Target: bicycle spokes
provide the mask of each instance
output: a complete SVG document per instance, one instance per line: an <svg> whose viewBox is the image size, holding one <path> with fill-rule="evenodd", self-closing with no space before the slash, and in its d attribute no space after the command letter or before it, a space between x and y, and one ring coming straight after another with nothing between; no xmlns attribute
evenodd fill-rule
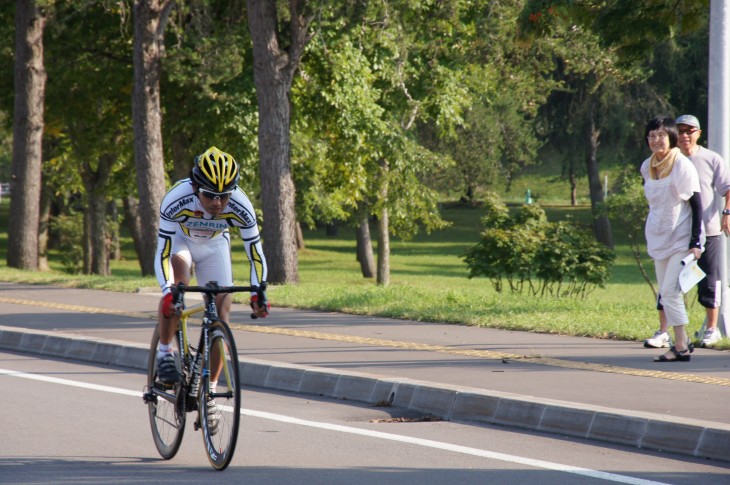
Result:
<svg viewBox="0 0 730 485"><path fill-rule="evenodd" d="M199 404L204 441L209 460L214 468L221 470L228 466L233 454L237 439L240 417L240 390L237 355L230 331L226 325L221 322L213 322L210 333L210 353L208 361L207 371L203 377L203 386Z"/></svg>
<svg viewBox="0 0 730 485"><path fill-rule="evenodd" d="M149 418L155 444L161 456L166 459L170 459L175 456L182 441L185 424L185 402L180 396L184 396L182 383L177 383L171 386L160 383L157 379L157 362L156 355L159 338L159 330L155 329L151 343L148 363L147 392L144 397L148 407Z"/></svg>

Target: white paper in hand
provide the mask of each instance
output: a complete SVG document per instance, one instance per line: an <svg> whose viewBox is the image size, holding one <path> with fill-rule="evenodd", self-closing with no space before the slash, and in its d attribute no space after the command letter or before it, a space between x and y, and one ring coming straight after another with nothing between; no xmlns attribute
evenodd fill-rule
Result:
<svg viewBox="0 0 730 485"><path fill-rule="evenodd" d="M698 261L693 258L695 257L691 254L682 260L683 268L679 275L679 282L682 292L685 293L689 292L694 286L706 276L705 272L698 266Z"/></svg>

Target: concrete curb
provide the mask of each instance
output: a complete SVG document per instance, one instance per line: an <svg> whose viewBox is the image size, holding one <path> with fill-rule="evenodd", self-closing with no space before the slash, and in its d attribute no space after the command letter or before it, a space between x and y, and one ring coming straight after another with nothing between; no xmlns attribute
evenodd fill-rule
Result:
<svg viewBox="0 0 730 485"><path fill-rule="evenodd" d="M383 406L389 405L431 415L446 420L495 424L680 454L730 462L730 425L719 423L546 399L536 397L401 378L386 378L381 376L245 358L239 360L243 385L321 396ZM147 369L148 346L117 340L93 338L73 334L22 329L0 326L0 349L10 350L141 370Z"/></svg>

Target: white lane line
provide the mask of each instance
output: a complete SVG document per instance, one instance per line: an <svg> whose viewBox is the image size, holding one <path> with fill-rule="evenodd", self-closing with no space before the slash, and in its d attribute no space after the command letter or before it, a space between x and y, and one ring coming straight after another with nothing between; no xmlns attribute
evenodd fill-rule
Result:
<svg viewBox="0 0 730 485"><path fill-rule="evenodd" d="M578 475L620 483L636 485L665 485L659 482L578 467L522 457L436 441L334 424L306 420L298 418L266 412L244 409L240 409L243 415L297 425L404 443L474 456ZM142 398L142 392L41 375L9 370L0 368L0 374L99 391Z"/></svg>
<svg viewBox="0 0 730 485"><path fill-rule="evenodd" d="M241 413L249 416L278 421L297 425L313 427L328 430L411 444L496 460L579 475L622 483L640 485L658 485L663 483L594 470L549 462L474 448L418 438L327 423L310 421L283 415L245 409L241 409Z"/></svg>
<svg viewBox="0 0 730 485"><path fill-rule="evenodd" d="M137 397L142 397L142 392L122 389L108 386L100 385L65 379L35 374L31 374L18 371L14 371L5 369L0 369L0 374L4 374L9 376L18 377L52 383L59 384L88 389Z"/></svg>

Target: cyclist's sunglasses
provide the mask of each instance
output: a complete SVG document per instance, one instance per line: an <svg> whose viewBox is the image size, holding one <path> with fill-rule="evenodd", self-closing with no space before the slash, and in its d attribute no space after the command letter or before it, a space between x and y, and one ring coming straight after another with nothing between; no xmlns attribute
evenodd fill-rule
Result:
<svg viewBox="0 0 730 485"><path fill-rule="evenodd" d="M231 196L232 191L224 192L220 193L207 190L206 191L203 187L199 188L199 193L201 194L206 198L212 200L221 200L226 199Z"/></svg>

